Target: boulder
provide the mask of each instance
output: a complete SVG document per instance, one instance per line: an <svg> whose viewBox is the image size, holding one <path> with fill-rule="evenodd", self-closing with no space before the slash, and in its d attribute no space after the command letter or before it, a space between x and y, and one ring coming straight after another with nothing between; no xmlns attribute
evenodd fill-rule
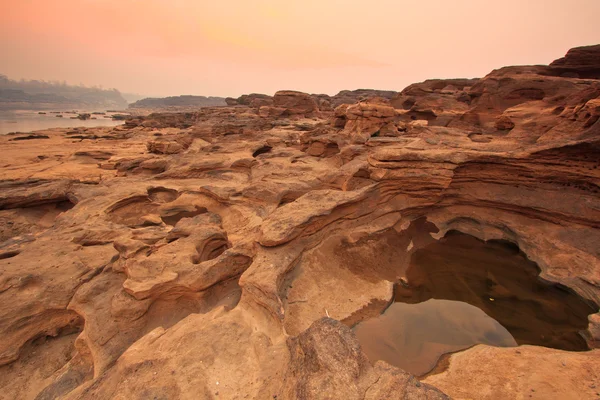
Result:
<svg viewBox="0 0 600 400"><path fill-rule="evenodd" d="M508 116L504 115L502 115L496 120L495 125L496 129L501 130L509 130L513 129L515 125L513 121Z"/></svg>
<svg viewBox="0 0 600 400"><path fill-rule="evenodd" d="M364 143L372 136L378 133L381 128L390 122L394 120L397 114L393 107L379 103L364 102L348 106L345 111L345 117L347 121L344 128L344 132L351 137L351 140L356 143Z"/></svg>
<svg viewBox="0 0 600 400"><path fill-rule="evenodd" d="M275 107L283 108L286 110L285 114L292 116L313 116L318 114L319 108L313 97L306 93L295 91L285 90L276 92L273 98L273 103Z"/></svg>
<svg viewBox="0 0 600 400"><path fill-rule="evenodd" d="M311 325L307 330L296 337L287 340L291 359L284 381L284 399L320 399L324 398L339 399L386 399L390 398L421 399L449 399L445 394L429 385L420 383L415 377L403 371L396 369L381 361L372 366L362 351L360 345L350 329L338 321L328 318L322 318Z"/></svg>

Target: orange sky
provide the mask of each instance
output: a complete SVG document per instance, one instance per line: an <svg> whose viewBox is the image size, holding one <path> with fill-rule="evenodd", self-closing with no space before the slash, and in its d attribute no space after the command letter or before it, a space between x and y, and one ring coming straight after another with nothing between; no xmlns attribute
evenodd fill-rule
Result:
<svg viewBox="0 0 600 400"><path fill-rule="evenodd" d="M185 94L232 96L253 92L272 93L279 89L294 89L308 92L333 94L343 89L368 88L400 90L411 83L429 78L482 76L494 68L518 64L546 64L561 56L571 47L600 43L600 0L317 0L233 0L208 2L199 0L0 0L0 72L12 78L56 80L117 88L122 91L159 96Z"/></svg>

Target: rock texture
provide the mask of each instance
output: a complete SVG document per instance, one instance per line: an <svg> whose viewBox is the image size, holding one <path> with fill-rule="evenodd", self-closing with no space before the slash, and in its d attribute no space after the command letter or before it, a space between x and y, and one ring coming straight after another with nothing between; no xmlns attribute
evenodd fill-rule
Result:
<svg viewBox="0 0 600 400"><path fill-rule="evenodd" d="M587 46L570 49L564 57L556 60L550 64L550 70L554 74L561 76L567 76L581 78L589 78L600 79L600 62L597 57L600 50L600 45L596 45L594 46Z"/></svg>
<svg viewBox="0 0 600 400"><path fill-rule="evenodd" d="M435 80L412 85L400 93L374 93L347 104L300 92L282 91L271 97L252 95L222 107L209 107L185 113L158 113L130 118L116 128L58 129L39 132L25 140L19 134L0 137L4 157L0 163L0 351L0 398L76 399L91 398L361 399L526 398L597 398L600 343L600 81L594 77L551 72L558 65L593 65L600 57L597 47L569 52L576 61L543 66L501 68L478 80ZM367 360L350 328L363 319L382 313L394 296L393 285L404 277L412 252L454 230L485 240L500 239L518 247L539 269L540 280L580 297L594 310L581 334L590 350L576 353L535 346L502 349L480 346L446 357L432 373L420 380L388 364Z"/></svg>

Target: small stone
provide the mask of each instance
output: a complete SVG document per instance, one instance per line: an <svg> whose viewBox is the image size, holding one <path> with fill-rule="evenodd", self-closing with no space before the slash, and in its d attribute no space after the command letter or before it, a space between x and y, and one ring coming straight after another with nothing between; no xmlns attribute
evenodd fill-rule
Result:
<svg viewBox="0 0 600 400"><path fill-rule="evenodd" d="M515 126L514 122L507 116L503 115L496 120L495 125L496 129L501 130L510 130L514 128Z"/></svg>

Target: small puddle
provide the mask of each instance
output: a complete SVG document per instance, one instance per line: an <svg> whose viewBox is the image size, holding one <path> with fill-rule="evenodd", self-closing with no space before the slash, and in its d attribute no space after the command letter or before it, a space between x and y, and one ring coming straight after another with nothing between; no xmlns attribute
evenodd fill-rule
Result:
<svg viewBox="0 0 600 400"><path fill-rule="evenodd" d="M382 360L408 371L417 376L425 374L433 369L443 354L463 350L475 344L485 344L502 347L518 346L516 340L502 325L478 308L463 302L433 299L417 304L394 303L381 316L360 323L355 331L363 349L370 360Z"/></svg>
<svg viewBox="0 0 600 400"><path fill-rule="evenodd" d="M451 231L438 241L432 241L415 250L410 259L405 281L395 285L395 301L382 315L360 322L354 329L363 349L371 361L383 360L418 376L431 372L443 354L463 350L477 344L506 347L528 344L573 351L589 350L587 344L580 332L587 328L589 314L597 312L597 307L562 285L545 282L539 279L539 267L522 253L516 245L502 241L482 241L472 236L455 231Z"/></svg>

